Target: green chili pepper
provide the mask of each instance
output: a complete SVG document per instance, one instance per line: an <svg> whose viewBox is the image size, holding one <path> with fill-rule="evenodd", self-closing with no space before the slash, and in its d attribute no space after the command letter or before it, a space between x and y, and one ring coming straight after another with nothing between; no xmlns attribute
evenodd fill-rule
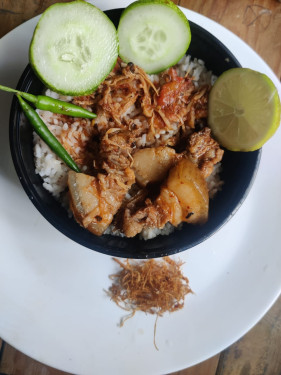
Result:
<svg viewBox="0 0 281 375"><path fill-rule="evenodd" d="M50 132L48 128L39 116L37 112L27 103L25 102L19 94L16 95L18 99L21 107L25 115L33 127L36 132L46 143L56 154L59 158L63 161L72 169L79 174L80 171L78 167L71 157L54 135Z"/></svg>
<svg viewBox="0 0 281 375"><path fill-rule="evenodd" d="M97 115L79 106L77 106L71 103L66 102L46 96L40 95L36 96L29 93L23 92L4 86L0 85L0 89L4 91L15 93L21 96L25 99L34 104L36 108L43 110L49 111L54 113L67 115L75 117L94 119Z"/></svg>

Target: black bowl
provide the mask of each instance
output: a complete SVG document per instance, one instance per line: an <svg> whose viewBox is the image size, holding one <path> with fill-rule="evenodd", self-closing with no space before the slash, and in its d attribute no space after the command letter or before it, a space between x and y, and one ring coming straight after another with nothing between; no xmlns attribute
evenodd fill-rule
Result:
<svg viewBox="0 0 281 375"><path fill-rule="evenodd" d="M209 218L208 222L202 226L196 226L184 224L181 230L177 230L167 236L160 236L146 241L135 238L130 239L105 235L99 237L94 235L77 224L74 219L69 218L65 209L43 188L41 177L35 173L33 153L32 129L21 111L18 101L14 98L11 109L10 120L10 147L15 168L24 189L31 200L40 213L56 228L68 237L76 242L93 250L112 256L131 258L145 258L160 257L177 253L195 246L209 237L231 218L243 202L249 191L258 167L261 151L245 153L225 151L223 162L223 169L221 177L224 182L223 188L210 203ZM208 70L212 70L214 74L219 75L226 70L240 66L239 62L221 42L200 26L190 22L192 40L188 52L191 56L204 60ZM17 89L35 94L40 94L44 88L42 83L33 72L30 66L26 67L18 84ZM122 9L117 9L106 12L117 27Z"/></svg>

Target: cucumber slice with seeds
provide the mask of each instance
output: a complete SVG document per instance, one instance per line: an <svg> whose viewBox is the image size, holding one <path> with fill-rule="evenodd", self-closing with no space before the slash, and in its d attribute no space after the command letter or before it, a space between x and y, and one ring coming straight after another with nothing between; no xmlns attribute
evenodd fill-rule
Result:
<svg viewBox="0 0 281 375"><path fill-rule="evenodd" d="M30 62L34 70L47 87L59 93L76 96L93 92L109 73L115 65L118 55L118 42L117 33L115 27L111 21L101 10L90 4L84 1L79 0L68 3L58 3L51 6L44 12L40 19L34 32L30 47Z"/></svg>
<svg viewBox="0 0 281 375"><path fill-rule="evenodd" d="M126 62L132 62L140 66L148 73L157 73L177 63L185 54L189 46L191 39L191 35L189 23L185 15L174 3L169 0L141 0L133 3L126 8L122 13L117 31L120 45L119 52L120 57Z"/></svg>

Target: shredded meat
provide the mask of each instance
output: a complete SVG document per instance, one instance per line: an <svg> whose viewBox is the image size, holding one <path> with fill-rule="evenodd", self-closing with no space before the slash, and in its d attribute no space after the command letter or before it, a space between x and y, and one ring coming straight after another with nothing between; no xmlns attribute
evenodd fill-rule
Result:
<svg viewBox="0 0 281 375"><path fill-rule="evenodd" d="M105 170L109 173L117 174L120 172L122 173L123 170L131 165L132 159L131 155L132 149L130 138L130 133L128 132L121 131L117 128L110 128L105 134L102 138L100 144L99 160L96 161L101 165L101 168Z"/></svg>
<svg viewBox="0 0 281 375"><path fill-rule="evenodd" d="M195 128L196 123L199 119L206 118L207 116L208 97L210 88L206 86L204 86L198 91L193 93L193 94L186 108L187 115L186 124L191 128Z"/></svg>
<svg viewBox="0 0 281 375"><path fill-rule="evenodd" d="M105 173L98 173L96 177L79 174L72 172L69 173L68 183L70 192L70 205L76 219L80 224L92 232L97 235L102 235L110 224L121 206L127 192L135 181L135 176L133 171L130 167L131 161L130 152L130 148L127 144L127 134L119 132L119 129L109 129L102 139L100 147L100 158L95 166Z"/></svg>
<svg viewBox="0 0 281 375"><path fill-rule="evenodd" d="M70 207L78 223L96 235L102 235L111 223L115 214L117 213L127 192L134 180L134 175L131 169L127 168L123 171L122 179L118 176L100 174L96 177L70 171L68 177L68 181L70 200Z"/></svg>
<svg viewBox="0 0 281 375"><path fill-rule="evenodd" d="M163 74L163 78L165 82L161 87L159 95L157 99L158 112L162 118L164 122L179 122L183 125L185 121L188 112L187 105L190 101L191 96L195 89L191 76L181 77L178 76L175 69L171 68Z"/></svg>
<svg viewBox="0 0 281 375"><path fill-rule="evenodd" d="M156 228L161 229L169 222L175 226L179 225L182 220L182 212L180 204L175 194L163 186L160 193L155 202L148 198L144 200L144 204L140 209L134 200L130 201L126 206L124 213L122 226L124 233L127 237L133 237L142 232L143 229L150 228Z"/></svg>
<svg viewBox="0 0 281 375"><path fill-rule="evenodd" d="M152 117L151 94L150 90L156 90L142 69L132 64L129 64L124 67L113 71L103 83L99 86L97 93L97 99L96 112L98 117L96 122L100 132L104 132L111 127L126 128L131 127L134 123L134 119L127 120L124 117L129 109L135 104L137 108L135 113L142 115L137 119L144 120L144 116ZM139 134L136 131L136 136Z"/></svg>
<svg viewBox="0 0 281 375"><path fill-rule="evenodd" d="M127 64L118 59L115 68L93 94L74 98L73 102L98 114L94 121L82 120L80 129L74 132L70 124L61 134L60 141L80 167L85 169L89 179L72 174L69 180L71 207L77 222L98 235L102 235L112 222L117 230L131 238L145 229L154 228L162 229L168 222L177 227L182 221L193 222L204 221L207 216L206 212L200 217L194 213L186 202L173 191L167 187L166 180L172 167L183 158L187 156L206 178L212 173L214 165L222 159L223 152L216 141L212 139L210 129L206 127L197 132L199 125L206 122L208 97L210 88L206 86L196 88L192 76L179 77L175 68L171 68L161 74L158 81L153 83L142 69L131 63ZM193 201L198 200L194 187L190 183L189 187ZM145 148L152 148L153 152L140 152ZM205 193L206 189L201 180L200 185ZM127 195L132 191L138 191L138 194ZM70 137L75 146L71 146ZM96 205L91 204L90 197ZM159 150L163 151L158 158ZM133 189L138 184L139 189ZM180 185L176 188L181 191Z"/></svg>
<svg viewBox="0 0 281 375"><path fill-rule="evenodd" d="M84 96L76 97L73 98L73 103L87 109L92 107L94 105L95 101L95 93L92 93L94 94Z"/></svg>
<svg viewBox="0 0 281 375"><path fill-rule="evenodd" d="M203 174L206 179L212 173L214 165L221 161L223 156L224 151L220 147L218 143L211 137L211 129L206 127L198 132L193 133L189 138L188 145L188 153L190 158L198 167Z"/></svg>

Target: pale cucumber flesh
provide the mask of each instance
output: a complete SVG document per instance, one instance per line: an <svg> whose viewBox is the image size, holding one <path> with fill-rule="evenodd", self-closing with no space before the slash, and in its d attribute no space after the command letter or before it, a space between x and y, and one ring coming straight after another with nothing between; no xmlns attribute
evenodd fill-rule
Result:
<svg viewBox="0 0 281 375"><path fill-rule="evenodd" d="M56 4L48 8L43 14L35 30L30 47L30 61L33 68L44 83L50 88L57 92L70 95L80 95L92 92L103 80L107 76L114 66L118 56L118 44L117 33L114 25L104 13L94 6L83 1L75 1L70 3Z"/></svg>
<svg viewBox="0 0 281 375"><path fill-rule="evenodd" d="M168 67L176 64L185 53L188 48L191 37L189 24L185 16L175 5L172 7L163 2L137 2L132 4L122 14L118 28L118 36L120 45L119 54L122 59L127 62L132 62L140 66L148 73L156 73L164 70Z"/></svg>

